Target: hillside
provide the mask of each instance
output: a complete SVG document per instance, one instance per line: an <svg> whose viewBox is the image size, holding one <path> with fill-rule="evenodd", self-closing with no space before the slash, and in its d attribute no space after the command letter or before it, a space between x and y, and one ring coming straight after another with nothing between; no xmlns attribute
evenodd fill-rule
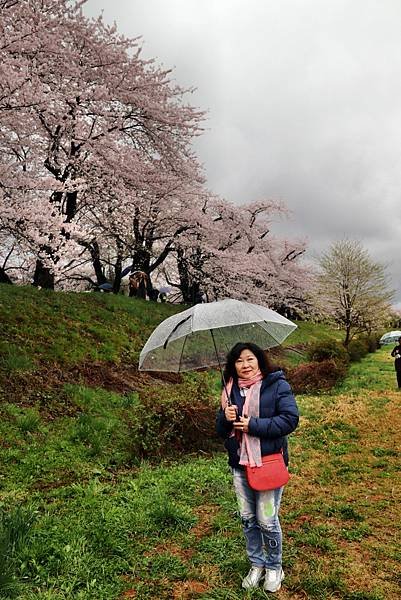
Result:
<svg viewBox="0 0 401 600"><path fill-rule="evenodd" d="M175 306L151 303L105 294L83 294L59 293L28 287L14 287L2 285L0 291L1 340L0 345L0 383L3 395L11 388L16 399L29 403L34 395L41 391L48 393L66 383L79 381L91 385L119 391L129 390L132 377L137 378L136 366L140 350L146 338L157 323L177 310Z"/></svg>
<svg viewBox="0 0 401 600"><path fill-rule="evenodd" d="M15 400L30 403L40 390L48 392L69 382L78 382L118 392L134 390L137 383L148 381L148 375L136 372L139 353L147 338L160 321L185 307L178 305L154 303L128 297L97 293L60 293L28 287L0 285L0 392L3 398L12 391ZM324 337L340 337L339 333L324 326L305 322L298 322L298 328L287 340L285 345L297 347Z"/></svg>

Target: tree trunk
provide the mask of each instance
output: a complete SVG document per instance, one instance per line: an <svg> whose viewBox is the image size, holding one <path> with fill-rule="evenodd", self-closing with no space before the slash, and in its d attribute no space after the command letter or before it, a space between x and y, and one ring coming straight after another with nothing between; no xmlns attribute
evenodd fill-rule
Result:
<svg viewBox="0 0 401 600"><path fill-rule="evenodd" d="M120 290L122 277L121 279L122 267L122 257L117 255L117 259L115 265L115 274L113 284L113 292L114 294L118 294Z"/></svg>
<svg viewBox="0 0 401 600"><path fill-rule="evenodd" d="M160 253L157 259L151 263L151 252L148 248L138 244L135 248L132 257L132 261L131 272L138 271L142 271L147 274L146 287L146 291L147 295L150 300L157 301L158 295L158 291L153 286L151 278L151 274L156 268L162 264L172 250L172 245L170 241Z"/></svg>
<svg viewBox="0 0 401 600"><path fill-rule="evenodd" d="M189 304L194 304L202 302L202 295L200 282L193 279L190 274L188 270L186 261L181 250L177 250L177 262L178 270L180 281L180 287L181 293L183 297L184 303Z"/></svg>
<svg viewBox="0 0 401 600"><path fill-rule="evenodd" d="M33 285L36 287L40 287L46 289L50 289L54 290L55 281L54 280L54 275L49 268L44 266L42 262L38 259L36 262L35 271L33 281Z"/></svg>
<svg viewBox="0 0 401 600"><path fill-rule="evenodd" d="M92 263L97 281L97 284L100 285L106 283L107 279L104 274L100 257L100 249L98 243L94 240L89 246L90 253L92 258Z"/></svg>
<svg viewBox="0 0 401 600"><path fill-rule="evenodd" d="M11 280L4 269L0 267L0 283L11 284L13 284L12 280Z"/></svg>
<svg viewBox="0 0 401 600"><path fill-rule="evenodd" d="M77 190L72 192L67 192L66 195L66 206L65 204L66 220L67 222L71 222L72 220L75 216L77 208L77 200L78 194Z"/></svg>
<svg viewBox="0 0 401 600"><path fill-rule="evenodd" d="M178 248L177 253L177 263L178 271L180 282L180 288L184 303L191 303L191 289L190 278L186 262L184 258L184 254L182 250Z"/></svg>
<svg viewBox="0 0 401 600"><path fill-rule="evenodd" d="M131 272L138 271L142 271L148 274L150 269L150 260L151 258L148 252L144 248L140 247L136 248L134 254L132 255L132 259Z"/></svg>
<svg viewBox="0 0 401 600"><path fill-rule="evenodd" d="M180 278L180 287L184 302L184 303L193 305L202 302L202 295L199 282L193 280L191 281L187 276L183 279Z"/></svg>

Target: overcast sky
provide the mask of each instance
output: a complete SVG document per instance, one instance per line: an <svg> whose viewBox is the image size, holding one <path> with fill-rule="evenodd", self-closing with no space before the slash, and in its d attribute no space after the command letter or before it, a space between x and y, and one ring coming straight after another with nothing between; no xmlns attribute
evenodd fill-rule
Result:
<svg viewBox="0 0 401 600"><path fill-rule="evenodd" d="M395 302L401 304L401 0L88 0L83 11L89 16L98 16L102 10L106 22L116 22L119 31L129 37L143 36L145 58L155 58L160 65L174 69L174 77L179 84L197 88L189 99L191 104L207 111L206 130L194 148L204 166L209 189L234 202L246 202L263 198L282 199L292 213L291 219L277 225L273 230L287 236L307 239L310 256L323 250L332 242L347 237L361 241L374 260L388 264L396 294Z"/></svg>

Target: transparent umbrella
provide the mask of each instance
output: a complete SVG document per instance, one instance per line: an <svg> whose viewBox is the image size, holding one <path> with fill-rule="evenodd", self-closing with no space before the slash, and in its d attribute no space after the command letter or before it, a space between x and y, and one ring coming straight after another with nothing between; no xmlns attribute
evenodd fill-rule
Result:
<svg viewBox="0 0 401 600"><path fill-rule="evenodd" d="M392 331L385 333L380 339L378 344L383 345L397 343L399 338L401 337L401 331L397 330L393 331Z"/></svg>
<svg viewBox="0 0 401 600"><path fill-rule="evenodd" d="M140 354L139 369L145 371L157 371L180 372L199 369L204 367L221 365L232 346L238 342L252 342L265 349L280 345L297 326L289 320L272 310L259 305L231 299L226 299L221 301L199 304L166 319L158 325L147 341Z"/></svg>

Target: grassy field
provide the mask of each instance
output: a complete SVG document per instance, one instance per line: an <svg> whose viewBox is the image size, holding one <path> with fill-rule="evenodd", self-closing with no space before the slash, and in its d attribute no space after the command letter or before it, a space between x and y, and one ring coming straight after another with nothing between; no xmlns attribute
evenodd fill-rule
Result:
<svg viewBox="0 0 401 600"><path fill-rule="evenodd" d="M244 594L240 581L248 566L225 454L219 451L186 455L157 464L137 459L131 430L140 391L152 384L135 370L139 350L155 324L179 308L98 294L60 294L0 285L1 340L0 369L0 598L27 600L120 600L124 598L179 600L230 600L265 597L262 590ZM396 390L393 365L386 348L353 365L346 380L329 395L297 397L302 416L299 428L290 439L292 478L285 491L282 508L286 578L278 599L400 600L401 594L401 499L400 470L401 393ZM293 346L339 333L311 324L302 324L289 340ZM216 381L206 374L185 376L182 386L203 385L215 394Z"/></svg>

